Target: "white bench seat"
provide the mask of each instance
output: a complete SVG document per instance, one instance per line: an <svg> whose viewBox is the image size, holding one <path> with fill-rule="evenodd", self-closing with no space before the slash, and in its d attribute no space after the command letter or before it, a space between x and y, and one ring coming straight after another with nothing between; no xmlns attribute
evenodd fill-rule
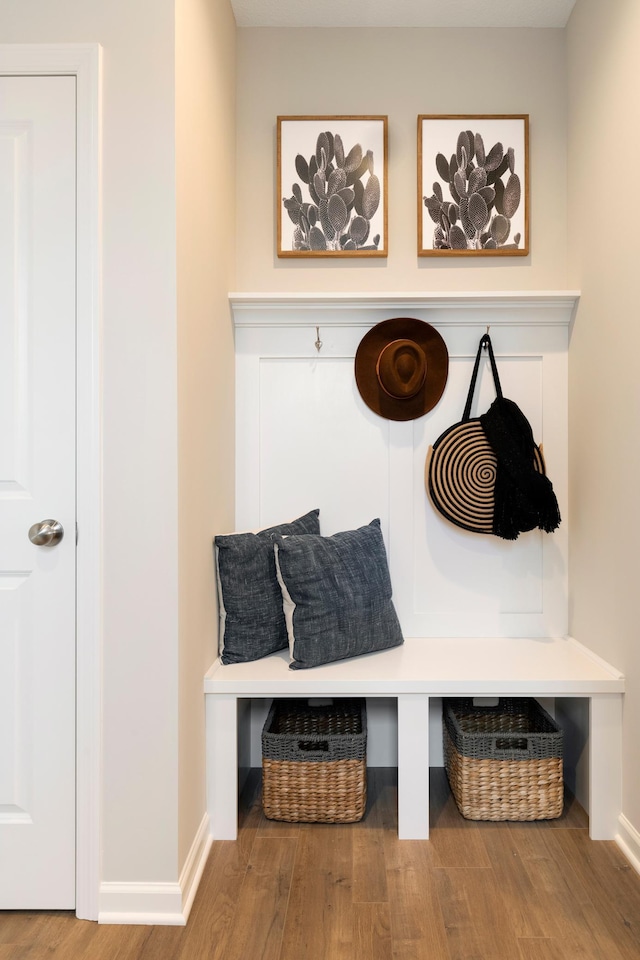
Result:
<svg viewBox="0 0 640 960"><path fill-rule="evenodd" d="M289 670L287 650L252 663L225 665L216 660L205 677L207 760L207 803L213 839L237 838L238 768L237 720L238 701L249 698L328 696L356 696L396 698L398 703L398 832L401 839L427 839L429 835L429 697L484 696L580 697L589 699L589 804L590 836L594 839L614 839L621 807L621 731L624 676L572 638L407 638L401 647L306 670Z"/></svg>

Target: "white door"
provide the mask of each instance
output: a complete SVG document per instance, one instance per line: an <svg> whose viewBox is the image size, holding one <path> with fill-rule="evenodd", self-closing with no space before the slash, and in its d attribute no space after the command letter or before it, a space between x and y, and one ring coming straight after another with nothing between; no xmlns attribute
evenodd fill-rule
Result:
<svg viewBox="0 0 640 960"><path fill-rule="evenodd" d="M0 77L0 909L73 908L75 901L75 273L76 79L70 76L38 77ZM65 531L60 543L36 545L29 538L30 528L44 520L57 520ZM52 531L45 527L39 539L47 539Z"/></svg>

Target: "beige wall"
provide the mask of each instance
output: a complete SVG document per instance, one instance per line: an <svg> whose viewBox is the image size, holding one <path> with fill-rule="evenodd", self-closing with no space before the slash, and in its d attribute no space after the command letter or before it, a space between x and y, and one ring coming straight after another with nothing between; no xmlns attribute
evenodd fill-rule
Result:
<svg viewBox="0 0 640 960"><path fill-rule="evenodd" d="M103 48L104 89L103 104L103 420L104 625L103 704L102 876L106 881L168 882L177 880L178 629L177 514L176 287L174 45L174 0L55 0L0 0L1 40L7 43L40 43L99 42Z"/></svg>
<svg viewBox="0 0 640 960"><path fill-rule="evenodd" d="M179 770L179 863L182 867L205 810L205 768L203 676L216 655L217 617L211 535L233 529L234 474L234 343L227 293L234 285L235 83L235 23L228 0L176 0L176 104L179 499L179 641L180 645Z"/></svg>
<svg viewBox="0 0 640 960"><path fill-rule="evenodd" d="M233 285L235 117L235 24L227 0L59 0L53 5L40 0L0 0L2 43L99 42L103 49L103 182L104 586L102 876L103 881L175 883L204 813L204 732L202 676L215 654L216 633L211 534L233 526L233 339L226 291Z"/></svg>
<svg viewBox="0 0 640 960"><path fill-rule="evenodd" d="M637 249L640 201L633 183L634 159L640 151L640 84L637 61L640 48L640 6L636 0L578 0L568 27L569 122L568 189L569 283L581 289L582 295L570 347L570 504L571 632L627 674L627 692L624 711L623 814L640 830L640 763L637 740L640 723L640 650L637 599L638 544L640 540L640 448L639 433L640 407L638 285Z"/></svg>
<svg viewBox="0 0 640 960"><path fill-rule="evenodd" d="M239 29L238 38L237 289L241 291L366 290L383 291L541 289L566 287L566 88L564 32L559 30L297 29ZM482 258L476 262L417 257L416 131L418 114L467 113L526 113L530 114L532 205L530 258ZM389 253L387 260L278 260L275 256L275 169L277 115L387 114L389 118Z"/></svg>

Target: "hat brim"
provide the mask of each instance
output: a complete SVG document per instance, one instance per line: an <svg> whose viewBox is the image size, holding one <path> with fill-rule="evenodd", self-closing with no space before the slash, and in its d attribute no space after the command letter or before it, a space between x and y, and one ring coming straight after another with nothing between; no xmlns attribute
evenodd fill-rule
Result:
<svg viewBox="0 0 640 960"><path fill-rule="evenodd" d="M357 349L355 359L355 377L359 392L369 408L385 419L400 421L416 419L430 411L439 401L446 385L448 374L448 351L444 340L435 328L426 322L413 318L393 318L379 323L365 334ZM427 365L424 387L414 396L406 399L397 399L390 396L380 386L376 372L376 365L381 352L385 346L397 339L412 340L423 349Z"/></svg>

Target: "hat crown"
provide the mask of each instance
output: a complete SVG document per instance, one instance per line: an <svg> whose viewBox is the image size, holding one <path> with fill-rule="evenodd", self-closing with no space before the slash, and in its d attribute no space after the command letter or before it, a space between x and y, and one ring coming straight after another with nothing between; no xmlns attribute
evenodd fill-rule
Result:
<svg viewBox="0 0 640 960"><path fill-rule="evenodd" d="M417 395L423 387L426 378L427 364L425 353L419 344L412 340L406 339L396 339L385 346L380 353L376 365L376 372L379 384L390 397L400 400L407 400Z"/></svg>
<svg viewBox="0 0 640 960"><path fill-rule="evenodd" d="M381 321L373 326L363 337L356 351L354 366L355 378L360 395L370 409L386 419L398 421L414 420L431 410L438 403L446 385L448 370L448 352L444 340L433 326L416 318L398 317Z"/></svg>

